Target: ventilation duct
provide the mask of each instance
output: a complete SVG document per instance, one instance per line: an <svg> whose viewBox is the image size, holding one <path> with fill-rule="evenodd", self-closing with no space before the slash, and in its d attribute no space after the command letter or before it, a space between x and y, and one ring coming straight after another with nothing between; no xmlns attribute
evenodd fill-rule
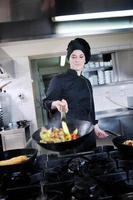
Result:
<svg viewBox="0 0 133 200"><path fill-rule="evenodd" d="M74 0L70 1L66 0L55 0L56 4L55 9L55 14L56 16L67 15L81 14L86 13L104 12L113 11L124 10L128 10L133 9L133 1L131 0L96 0L91 1L87 0Z"/></svg>
<svg viewBox="0 0 133 200"><path fill-rule="evenodd" d="M0 22L13 22L22 21L38 19L42 17L43 13L41 10L41 1L39 0L21 0L1 0L0 3Z"/></svg>

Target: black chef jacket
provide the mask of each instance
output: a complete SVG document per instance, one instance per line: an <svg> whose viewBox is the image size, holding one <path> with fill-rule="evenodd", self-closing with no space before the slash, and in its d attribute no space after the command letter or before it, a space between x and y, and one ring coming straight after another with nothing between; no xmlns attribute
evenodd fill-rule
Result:
<svg viewBox="0 0 133 200"><path fill-rule="evenodd" d="M43 101L43 105L46 110L48 111L48 115L49 117L53 117L56 112L57 114L57 110L51 110L51 105L52 101L65 99L67 101L69 110L67 114L67 118L70 119L77 119L89 121L95 124L98 122L95 119L95 115L94 104L92 88L90 81L81 75L82 76L78 76L76 71L71 69L70 68L67 72L60 74L56 75L50 82L46 96L46 97Z"/></svg>

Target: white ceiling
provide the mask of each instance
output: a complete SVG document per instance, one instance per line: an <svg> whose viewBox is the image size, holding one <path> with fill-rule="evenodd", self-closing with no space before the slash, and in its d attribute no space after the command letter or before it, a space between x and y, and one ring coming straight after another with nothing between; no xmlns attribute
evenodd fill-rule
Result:
<svg viewBox="0 0 133 200"><path fill-rule="evenodd" d="M53 38L36 40L32 40L16 42L2 43L0 45L0 51L4 53L0 53L0 55L7 55L13 58L14 57L23 57L38 58L51 57L64 54L66 51L67 46L69 41L76 37L64 37L60 38ZM111 33L95 35L81 36L84 38L89 42L92 49L92 53L100 53L106 51L112 51L120 49L124 49L133 48L133 32L126 32L124 33Z"/></svg>

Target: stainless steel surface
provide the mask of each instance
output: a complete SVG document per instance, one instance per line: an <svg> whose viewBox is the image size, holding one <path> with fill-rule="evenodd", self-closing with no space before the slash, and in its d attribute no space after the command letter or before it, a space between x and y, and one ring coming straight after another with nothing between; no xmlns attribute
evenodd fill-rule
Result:
<svg viewBox="0 0 133 200"><path fill-rule="evenodd" d="M41 17L42 17L41 5L41 1L39 0L20 0L22 1L14 0L1 0L0 3L0 22L6 22L17 21L28 20L37 19Z"/></svg>
<svg viewBox="0 0 133 200"><path fill-rule="evenodd" d="M78 0L69 1L65 0L64 1L60 0L20 0L22 1L14 0L6 0L8 1L0 0L0 30L2 30L0 33L0 42L10 41L27 40L32 39L36 39L54 37L59 37L56 31L57 27L57 24L52 22L51 18L56 15L66 14L72 14L92 12L99 12L104 11L117 10L132 9L133 7L132 0L111 0L113 1L107 0L101 0L99 4L99 0L95 0L91 1L85 0L84 1ZM110 30L106 30L98 31L93 31L89 33L84 31L82 33L83 27L90 27L89 21L84 20L81 22L72 22L72 24L66 24L66 27L69 32L68 34L63 33L59 36L65 37L63 36L72 36L79 35L79 29L70 33L69 27L74 27L79 28L81 24L81 35L88 35L108 33L125 31L131 31L132 29L125 29L112 30L112 26ZM131 16L130 18L123 18L116 20L121 20L127 19L130 26L132 22ZM97 22L102 24L100 25L102 28L104 21ZM108 22L109 24L113 22ZM65 24L62 25L65 26Z"/></svg>
<svg viewBox="0 0 133 200"><path fill-rule="evenodd" d="M113 0L100 0L100 3L99 0L95 0L91 1L85 0L84 1L80 0L75 0L71 1L65 0L56 0L56 15L70 15L80 13L86 13L91 12L89 13L96 12L100 12L107 11L118 10L131 9L133 6L132 0Z"/></svg>
<svg viewBox="0 0 133 200"><path fill-rule="evenodd" d="M11 98L9 94L8 93L0 92L0 105L1 115L0 113L1 117L1 121L3 122L3 127L8 127L8 126L11 121Z"/></svg>
<svg viewBox="0 0 133 200"><path fill-rule="evenodd" d="M66 113L62 111L61 114L61 121L66 121Z"/></svg>
<svg viewBox="0 0 133 200"><path fill-rule="evenodd" d="M28 20L38 19L43 17L44 15L48 17L50 16L69 15L81 13L90 13L95 12L112 11L119 10L132 9L133 5L132 0L110 0L101 0L99 4L99 0L87 1L89 0L80 1L82 0L75 0L71 1L65 0L64 1L60 0L21 0L22 1L14 0L1 0L0 3L0 22L4 22Z"/></svg>
<svg viewBox="0 0 133 200"><path fill-rule="evenodd" d="M129 96L128 95L127 100L128 107L133 108L133 96Z"/></svg>
<svg viewBox="0 0 133 200"><path fill-rule="evenodd" d="M121 135L113 131L108 130L104 130L105 132L112 135L113 136L119 136Z"/></svg>
<svg viewBox="0 0 133 200"><path fill-rule="evenodd" d="M128 115L133 115L133 110L128 109L124 108L118 108L120 109L115 109L103 111L96 112L96 118L99 119L111 117L114 117Z"/></svg>
<svg viewBox="0 0 133 200"><path fill-rule="evenodd" d="M133 80L133 50L126 50L121 51L117 51L115 54L115 60L117 69L117 73L118 81L124 81Z"/></svg>

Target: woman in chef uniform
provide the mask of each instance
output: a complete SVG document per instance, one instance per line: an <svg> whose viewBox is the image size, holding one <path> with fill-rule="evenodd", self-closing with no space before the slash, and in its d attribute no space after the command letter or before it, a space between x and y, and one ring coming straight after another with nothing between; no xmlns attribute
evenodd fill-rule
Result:
<svg viewBox="0 0 133 200"><path fill-rule="evenodd" d="M92 87L90 81L83 76L82 73L85 64L89 62L91 55L90 47L86 40L85 40L81 38L77 38L69 42L67 49L67 58L69 62L70 66L70 69L69 69L64 73L56 75L50 82L47 92L46 97L43 101L44 108L47 110L49 120L51 118L57 117L61 111L65 112L68 120L75 119L90 121L94 126L94 132L93 136L94 140L93 142L95 147L96 144L95 139L95 135L100 138L104 138L108 136L107 135L104 131L100 129L96 120L95 119L95 111L94 104ZM84 146L85 150L90 150L86 148L89 148L87 142L85 143L87 144L83 144L82 147Z"/></svg>

